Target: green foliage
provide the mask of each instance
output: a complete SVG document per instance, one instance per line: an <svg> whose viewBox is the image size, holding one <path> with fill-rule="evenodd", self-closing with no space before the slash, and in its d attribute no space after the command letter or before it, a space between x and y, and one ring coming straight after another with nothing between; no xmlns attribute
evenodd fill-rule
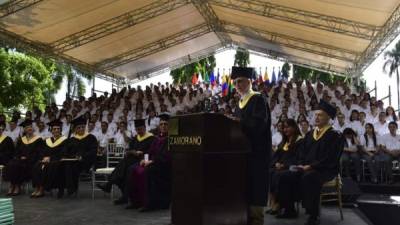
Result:
<svg viewBox="0 0 400 225"><path fill-rule="evenodd" d="M290 67L289 63L285 62L282 67L281 71L282 73L282 77L288 79L289 77L289 72L291 68Z"/></svg>
<svg viewBox="0 0 400 225"><path fill-rule="evenodd" d="M238 48L235 55L234 65L236 66L243 67L247 67L250 63L249 51L245 49L239 48Z"/></svg>
<svg viewBox="0 0 400 225"><path fill-rule="evenodd" d="M349 83L349 80L345 78L347 77L335 75L330 73L320 71L305 67L297 65L293 65L293 78L296 80L309 80L314 83L315 82L319 81L325 84L326 85L332 84L339 80L342 81Z"/></svg>
<svg viewBox="0 0 400 225"><path fill-rule="evenodd" d="M214 69L216 65L216 61L214 56L210 56L210 57L205 58L198 61L173 70L169 73L172 77L175 84L184 83L190 83L192 79L192 77L194 73L201 74L203 79L205 78L205 74L207 73L207 74L211 73Z"/></svg>
<svg viewBox="0 0 400 225"><path fill-rule="evenodd" d="M389 51L386 51L384 54L385 62L383 66L383 70L386 74L387 72L390 78L393 74L398 73L398 68L400 65L400 40L397 44L396 42L395 48Z"/></svg>
<svg viewBox="0 0 400 225"><path fill-rule="evenodd" d="M2 88L0 90L0 110L11 109L19 109L25 107L30 107L37 104L40 108L44 108L43 102L44 103L49 93L55 92L53 81L50 75L52 71L51 71L38 59L34 57L11 51L8 52L3 49L0 49L0 84Z"/></svg>

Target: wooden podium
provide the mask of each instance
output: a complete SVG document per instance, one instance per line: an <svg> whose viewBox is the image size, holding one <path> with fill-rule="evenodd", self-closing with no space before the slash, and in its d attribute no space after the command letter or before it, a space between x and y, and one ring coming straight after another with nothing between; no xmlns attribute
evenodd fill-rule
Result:
<svg viewBox="0 0 400 225"><path fill-rule="evenodd" d="M169 149L172 154L172 202L171 217L173 225L247 225L247 199L246 194L247 154L250 148L248 141L241 131L239 123L219 114L204 113L172 117L169 122Z"/></svg>

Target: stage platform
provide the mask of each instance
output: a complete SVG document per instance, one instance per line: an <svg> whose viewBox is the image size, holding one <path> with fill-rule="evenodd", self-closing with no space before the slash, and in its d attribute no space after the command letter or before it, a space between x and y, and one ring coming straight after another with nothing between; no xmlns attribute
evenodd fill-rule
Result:
<svg viewBox="0 0 400 225"><path fill-rule="evenodd" d="M30 199L28 195L16 196L13 200L15 209L16 225L117 225L166 225L170 223L170 214L169 210L160 211L145 213L140 213L135 210L127 210L120 206L114 206L108 196L104 196L101 192L96 193L95 201L91 199L91 191L88 185L82 185L79 195L75 198L66 198L59 200L54 197L49 196L39 199ZM327 225L334 225L338 224L343 225L367 225L368 223L363 220L357 210L348 208L344 209L344 221L340 221L339 213L336 207L324 207L322 209L322 224ZM302 209L300 216L297 220L278 220L271 216L266 214L265 225L299 225L304 224L306 217ZM4 198L4 190L2 196Z"/></svg>

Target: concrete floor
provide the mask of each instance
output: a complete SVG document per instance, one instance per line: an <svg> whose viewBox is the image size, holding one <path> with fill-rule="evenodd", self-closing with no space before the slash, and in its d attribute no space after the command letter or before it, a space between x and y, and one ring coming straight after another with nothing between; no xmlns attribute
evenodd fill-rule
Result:
<svg viewBox="0 0 400 225"><path fill-rule="evenodd" d="M95 201L91 199L91 192L88 185L82 185L78 198L66 198L59 200L53 197L49 196L39 199L31 199L26 195L18 196L13 198L16 220L16 225L117 225L167 225L170 221L170 214L168 210L146 213L140 213L134 210L127 210L120 206L114 206L108 197L99 192L97 192ZM321 219L321 224L328 225L334 225L338 224L343 225L364 225L368 224L359 216L355 209L344 209L344 221L340 221L338 210L334 207L323 207ZM278 220L267 214L265 220L265 225L276 225L280 224L293 225L297 225L304 224L306 217L303 210L297 220Z"/></svg>

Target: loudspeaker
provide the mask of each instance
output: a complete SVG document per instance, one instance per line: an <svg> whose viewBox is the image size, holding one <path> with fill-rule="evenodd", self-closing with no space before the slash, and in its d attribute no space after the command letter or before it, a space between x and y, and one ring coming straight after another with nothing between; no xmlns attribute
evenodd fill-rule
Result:
<svg viewBox="0 0 400 225"><path fill-rule="evenodd" d="M371 223L375 225L394 224L398 224L400 220L400 202L392 199L388 196L361 196L357 201L358 206L361 212L369 219Z"/></svg>

